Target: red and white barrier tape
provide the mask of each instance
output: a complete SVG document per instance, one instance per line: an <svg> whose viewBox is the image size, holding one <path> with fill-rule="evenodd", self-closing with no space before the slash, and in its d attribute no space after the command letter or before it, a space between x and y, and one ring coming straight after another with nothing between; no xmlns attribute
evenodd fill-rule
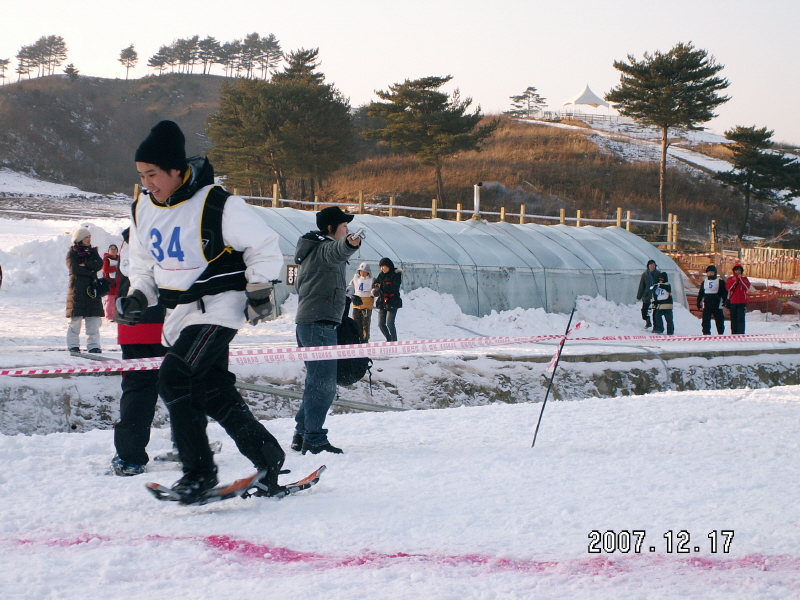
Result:
<svg viewBox="0 0 800 600"><path fill-rule="evenodd" d="M783 342L800 342L800 333L779 334L726 335L718 336L691 336L625 335L594 337L571 337L557 334L519 337L496 336L488 337L388 342L373 342L361 344L299 348L288 347L247 350L235 350L230 353L230 364L237 365L342 359L364 357L381 357L431 353L443 351L556 341L562 344L567 341L578 342ZM15 376L82 373L86 374L158 369L161 363L161 358L147 359L110 360L90 365L49 365L34 367L25 367L0 370L0 375ZM581 327L581 322L568 333Z"/></svg>

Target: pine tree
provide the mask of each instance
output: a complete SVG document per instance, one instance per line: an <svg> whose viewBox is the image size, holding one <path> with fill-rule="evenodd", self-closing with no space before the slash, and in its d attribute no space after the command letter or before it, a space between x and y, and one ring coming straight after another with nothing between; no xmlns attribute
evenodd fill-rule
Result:
<svg viewBox="0 0 800 600"><path fill-rule="evenodd" d="M301 51L289 55L289 66L270 81L245 78L238 80L236 84L224 86L220 100L220 109L209 119L208 134L213 143L211 155L220 172L226 175L230 184L265 190L271 180L279 184L281 197L287 197L286 180L297 179L305 191L305 182L309 180L311 196L328 175L351 158L353 137L348 102L334 86L324 82L324 75L315 71L317 51Z"/></svg>
<svg viewBox="0 0 800 600"><path fill-rule="evenodd" d="M261 39L261 53L259 63L262 79L267 79L270 71L275 69L278 63L283 57L283 53L280 45L273 33L266 37Z"/></svg>
<svg viewBox="0 0 800 600"><path fill-rule="evenodd" d="M723 183L737 188L743 195L745 202L745 212L738 236L740 240L746 232L749 219L751 197L771 203L779 203L800 195L800 165L795 158L790 158L780 153L770 151L773 145L771 139L774 132L765 128L736 126L725 132L725 137L732 142L728 147L733 153L733 167L730 171L718 173L715 177Z"/></svg>
<svg viewBox="0 0 800 600"><path fill-rule="evenodd" d="M135 67L138 62L138 54L135 50L133 44L132 44L120 51L120 57L118 60L126 69L126 81L128 78L129 70Z"/></svg>
<svg viewBox="0 0 800 600"><path fill-rule="evenodd" d="M3 80L2 84L5 84L6 75L5 74L7 69L10 62L10 59L0 59L0 79Z"/></svg>
<svg viewBox="0 0 800 600"><path fill-rule="evenodd" d="M532 118L536 113L541 111L546 102L545 98L540 96L535 87L529 86L522 94L509 97L512 101L512 109L505 114L517 118Z"/></svg>
<svg viewBox="0 0 800 600"><path fill-rule="evenodd" d="M661 220L665 221L667 214L666 189L666 164L669 128L680 128L693 130L704 129L698 125L706 122L715 116L714 109L730 99L717 93L729 87L728 80L716 76L724 67L704 50L694 48L691 42L678 44L665 54L657 51L653 54L645 53L642 61L637 61L633 55L628 55L628 62L614 61L614 67L621 72L620 84L604 96L607 101L613 103L619 112L644 125L658 127L661 131L661 151L659 189ZM661 233L666 229L662 224Z"/></svg>
<svg viewBox="0 0 800 600"><path fill-rule="evenodd" d="M319 49L302 49L291 52L286 58L287 63L283 72L277 73L273 76L273 81L295 80L296 81L302 80L320 84L324 81L324 75L316 70L319 66L318 57Z"/></svg>
<svg viewBox="0 0 800 600"><path fill-rule="evenodd" d="M198 52L197 57L199 61L203 66L203 74L210 73L211 67L217 61L216 59L219 52L220 46L219 42L212 36L208 36L198 42Z"/></svg>
<svg viewBox="0 0 800 600"><path fill-rule="evenodd" d="M39 64L34 52L32 46L22 46L16 55L17 65L15 71L18 75L18 80L19 82L24 75L30 76L31 71Z"/></svg>
<svg viewBox="0 0 800 600"><path fill-rule="evenodd" d="M65 67L64 72L68 77L72 81L76 81L79 77L79 71L72 62Z"/></svg>
<svg viewBox="0 0 800 600"><path fill-rule="evenodd" d="M452 76L440 77L431 76L390 86L388 91L376 91L377 96L386 102L371 102L367 114L386 123L385 127L366 132L365 138L385 140L394 150L414 154L421 164L434 166L438 200L444 207L444 192L442 169L445 158L464 151L480 151L480 144L492 135L500 120L494 120L484 125L478 126L483 117L478 106L474 113L466 113L472 101L469 97L462 101L457 89L451 97L438 89L451 80Z"/></svg>
<svg viewBox="0 0 800 600"><path fill-rule="evenodd" d="M150 57L148 60L147 66L158 70L158 75L162 74L166 66L174 64L173 54L169 46L161 46L157 52L157 53Z"/></svg>

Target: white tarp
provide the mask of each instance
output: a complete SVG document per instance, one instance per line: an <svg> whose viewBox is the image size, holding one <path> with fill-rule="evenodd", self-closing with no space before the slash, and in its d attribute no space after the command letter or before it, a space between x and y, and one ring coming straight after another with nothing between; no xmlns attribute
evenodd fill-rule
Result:
<svg viewBox="0 0 800 600"><path fill-rule="evenodd" d="M591 90L587 84L583 91L572 98L563 102L562 106L569 105L587 105L595 107L601 106L610 107L610 104L599 97Z"/></svg>
<svg viewBox="0 0 800 600"><path fill-rule="evenodd" d="M406 292L423 286L453 296L464 313L477 316L515 308L544 308L550 312L570 312L578 295L600 296L616 302L628 304L635 302L640 277L649 259L655 259L660 269L668 273L676 301L686 306L685 293L679 267L647 241L618 227L576 227L557 225L490 223L480 220L457 221L356 215L350 229L364 228L367 236L351 261L348 277L353 274L358 263L364 261L370 263L374 277L379 273L377 264L381 257L390 257L398 268L404 269L403 287ZM253 206L254 210L280 235L280 245L287 265L294 264L293 257L296 244L301 235L316 229L314 212L285 208L276 209ZM282 302L294 289L283 284L277 287L278 301Z"/></svg>

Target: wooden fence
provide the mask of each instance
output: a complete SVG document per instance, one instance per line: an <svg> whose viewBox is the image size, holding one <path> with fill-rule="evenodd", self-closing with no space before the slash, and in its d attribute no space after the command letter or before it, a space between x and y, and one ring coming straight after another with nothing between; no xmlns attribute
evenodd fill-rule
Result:
<svg viewBox="0 0 800 600"><path fill-rule="evenodd" d="M725 277L731 274L733 266L738 263L743 265L746 276L780 282L784 281L789 282L800 281L800 250L769 248L743 248L738 251L720 253L716 252L689 254L683 254L670 252L666 253L677 262L685 272L703 274L706 267L711 264L717 266L719 274Z"/></svg>
<svg viewBox="0 0 800 600"><path fill-rule="evenodd" d="M606 219L588 218L582 215L582 210L577 210L575 216L567 216L565 208L560 209L558 216L527 214L524 204L520 204L518 213L508 212L505 207L501 207L499 212L480 210L480 183L474 186L473 208L467 208L461 203L457 203L455 209L444 209L439 207L437 198L432 199L430 208L397 205L394 195L390 197L387 204L366 203L363 191L359 192L357 202L321 202L317 196L314 201L279 199L277 184L273 184L273 197L242 196L248 203L276 208L285 207L317 211L327 206L336 205L357 214L371 214L379 216L410 216L414 218L445 218L449 215L457 221L472 219L493 220L499 222L535 223L571 225L578 227L590 224L624 227L635 234L634 226L667 225L665 239L657 239L656 233L647 235L656 246L663 249L677 249L679 220L676 215L669 213L667 221L642 220L632 218L632 211L625 211L619 206L614 216ZM234 195L239 192L234 188Z"/></svg>

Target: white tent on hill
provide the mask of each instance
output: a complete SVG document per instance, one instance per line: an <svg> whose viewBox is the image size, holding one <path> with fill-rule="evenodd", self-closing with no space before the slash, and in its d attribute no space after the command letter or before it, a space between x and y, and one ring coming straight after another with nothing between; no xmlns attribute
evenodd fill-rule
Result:
<svg viewBox="0 0 800 600"><path fill-rule="evenodd" d="M610 107L610 104L599 97L593 92L587 84L582 92L571 98L563 102L562 106L573 105L573 106L582 105L586 105L594 107L595 109L600 106Z"/></svg>

